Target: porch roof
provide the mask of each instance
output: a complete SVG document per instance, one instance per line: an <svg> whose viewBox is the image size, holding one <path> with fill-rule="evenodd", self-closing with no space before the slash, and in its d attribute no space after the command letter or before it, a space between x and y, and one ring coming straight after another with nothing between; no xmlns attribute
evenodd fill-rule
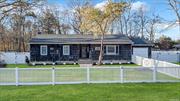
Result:
<svg viewBox="0 0 180 101"><path fill-rule="evenodd" d="M65 35L49 34L39 34L41 35L37 35L32 38L29 43L32 44L100 44L101 42L101 36L85 35L73 34L69 35ZM127 36L118 34L113 34L115 35L105 35L104 38L104 44L133 44L133 43Z"/></svg>

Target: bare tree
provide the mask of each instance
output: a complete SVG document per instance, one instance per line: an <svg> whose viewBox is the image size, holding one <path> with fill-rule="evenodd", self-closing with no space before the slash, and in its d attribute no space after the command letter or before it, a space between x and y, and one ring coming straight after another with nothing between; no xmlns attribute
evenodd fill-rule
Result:
<svg viewBox="0 0 180 101"><path fill-rule="evenodd" d="M177 18L177 22L179 25L179 31L180 29L180 0L168 0L168 3L174 13L176 14Z"/></svg>
<svg viewBox="0 0 180 101"><path fill-rule="evenodd" d="M32 10L32 8L37 6L37 4L38 6L40 1L45 1L43 0L16 0L12 1L6 0L4 0L0 2L0 13L1 11L0 17L0 21L5 20L3 19L8 18L8 21L6 22L10 22L6 24L10 25L10 24L14 26L11 26L12 28L13 33L15 37L14 38L15 41L16 39L17 45L14 46L17 46L16 49L18 51L26 51L27 49L26 45L27 41L25 38L26 26L26 20L29 19L30 15L31 17L35 16L35 15ZM5 43L9 46L7 47L10 47L10 45L9 43ZM8 30L6 33L7 34ZM8 36L10 36L9 34Z"/></svg>
<svg viewBox="0 0 180 101"><path fill-rule="evenodd" d="M70 15L72 19L71 18L72 21L70 23L72 27L75 32L75 33L79 34L83 34L86 33L86 31L85 33L83 29L82 31L80 27L82 26L83 21L82 20L82 16L83 16L81 12L81 8L85 7L86 6L90 5L90 1L92 0L69 0L69 5L71 9L70 8L71 12L70 11L71 15Z"/></svg>
<svg viewBox="0 0 180 101"><path fill-rule="evenodd" d="M156 41L155 40L155 35L157 32L157 25L161 23L162 19L161 21L162 17L161 19L158 15L155 15L153 14L152 18L148 18L148 22L146 28L147 34L147 38L152 42Z"/></svg>

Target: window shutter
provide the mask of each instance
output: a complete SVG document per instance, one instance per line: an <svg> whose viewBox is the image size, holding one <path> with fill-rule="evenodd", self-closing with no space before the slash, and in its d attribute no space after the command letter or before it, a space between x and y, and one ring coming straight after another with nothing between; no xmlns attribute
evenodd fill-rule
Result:
<svg viewBox="0 0 180 101"><path fill-rule="evenodd" d="M119 46L117 44L116 49L116 54L120 53L119 52Z"/></svg>
<svg viewBox="0 0 180 101"><path fill-rule="evenodd" d="M104 54L106 54L106 46L104 46Z"/></svg>
<svg viewBox="0 0 180 101"><path fill-rule="evenodd" d="M71 45L69 45L69 55L71 55Z"/></svg>

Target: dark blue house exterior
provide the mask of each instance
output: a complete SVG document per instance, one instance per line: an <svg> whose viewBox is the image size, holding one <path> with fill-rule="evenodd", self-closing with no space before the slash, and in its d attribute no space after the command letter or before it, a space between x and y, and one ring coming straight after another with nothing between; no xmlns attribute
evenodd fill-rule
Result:
<svg viewBox="0 0 180 101"><path fill-rule="evenodd" d="M78 63L82 60L86 60L92 63L96 63L98 59L100 51L100 36L86 35L73 34L71 35L66 35L46 34L39 34L41 35L37 35L31 39L29 43L30 45L30 58L31 62L44 62L63 63ZM104 45L103 62L111 62L115 63L129 62L131 61L132 53L132 48L134 44L134 42L126 36L124 35L116 34L118 35L105 35L104 38Z"/></svg>

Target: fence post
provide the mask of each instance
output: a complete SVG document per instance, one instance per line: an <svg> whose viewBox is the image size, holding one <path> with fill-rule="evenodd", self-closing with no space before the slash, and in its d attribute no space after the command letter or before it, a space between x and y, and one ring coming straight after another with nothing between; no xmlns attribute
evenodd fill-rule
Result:
<svg viewBox="0 0 180 101"><path fill-rule="evenodd" d="M17 66L15 69L15 74L16 82L16 86L20 85L19 84L19 80L17 79L19 79L18 68Z"/></svg>
<svg viewBox="0 0 180 101"><path fill-rule="evenodd" d="M153 68L153 82L156 82L157 77L156 79L157 75L157 69L155 65Z"/></svg>
<svg viewBox="0 0 180 101"><path fill-rule="evenodd" d="M89 85L90 81L90 67L87 67L87 82Z"/></svg>
<svg viewBox="0 0 180 101"><path fill-rule="evenodd" d="M124 83L124 71L122 65L120 68L120 75L121 83Z"/></svg>
<svg viewBox="0 0 180 101"><path fill-rule="evenodd" d="M55 85L55 69L53 65L52 72L52 85Z"/></svg>
<svg viewBox="0 0 180 101"><path fill-rule="evenodd" d="M180 68L178 68L178 77L180 80Z"/></svg>

